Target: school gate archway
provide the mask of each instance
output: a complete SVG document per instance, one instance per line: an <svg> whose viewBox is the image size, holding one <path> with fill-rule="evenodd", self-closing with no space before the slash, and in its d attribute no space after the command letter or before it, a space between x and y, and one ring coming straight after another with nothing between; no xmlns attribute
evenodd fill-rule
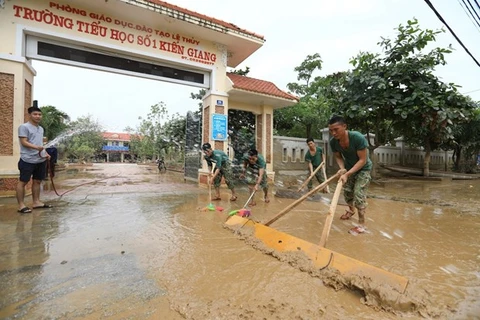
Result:
<svg viewBox="0 0 480 320"><path fill-rule="evenodd" d="M259 150L271 155L271 137L273 109L295 103L295 98L279 90L284 96L249 88L255 83L235 85L227 76L227 67L236 67L264 44L263 36L244 30L232 24L157 0L81 0L59 1L33 0L0 0L0 110L3 120L0 124L0 191L7 192L14 189L18 177L17 164L19 156L18 126L27 119L26 109L32 104L36 72L30 63L33 59L182 84L208 89L203 101L203 111L202 142L208 141L217 148L226 150L226 137L222 136L221 115L227 115L228 108L238 108L254 112L257 116L258 125L257 140L261 143ZM212 136L213 130L218 135Z"/></svg>

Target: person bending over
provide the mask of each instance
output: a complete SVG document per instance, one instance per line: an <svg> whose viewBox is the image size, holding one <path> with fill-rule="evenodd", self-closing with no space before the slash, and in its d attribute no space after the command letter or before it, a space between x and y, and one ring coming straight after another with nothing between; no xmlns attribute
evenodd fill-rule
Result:
<svg viewBox="0 0 480 320"><path fill-rule="evenodd" d="M264 193L264 202L269 203L270 201L268 195L268 188L266 167L266 163L262 155L258 153L257 149L252 149L248 151L248 155L244 157L244 169L242 174L239 178L246 178L247 183L249 187L250 195L254 190L258 191L260 187ZM253 196L249 204L252 206L257 205Z"/></svg>
<svg viewBox="0 0 480 320"><path fill-rule="evenodd" d="M202 145L202 149L204 153L204 158L207 162L210 173L214 162L216 166L214 171L210 178L210 185L214 184L215 190L215 197L211 200L221 200L220 193L221 180L223 176L228 187L231 191L231 196L230 200L233 201L237 200L234 184L233 174L230 161L226 153L220 150L213 150L209 142Z"/></svg>
<svg viewBox="0 0 480 320"><path fill-rule="evenodd" d="M311 176L321 163L325 161L325 155L321 147L317 146L313 138L308 138L306 141L309 149L305 156L305 160L308 164L309 172ZM315 173L315 177L320 185L324 180L321 170L320 170ZM313 178L308 182L307 187L309 191L313 188ZM322 192L326 193L325 187Z"/></svg>

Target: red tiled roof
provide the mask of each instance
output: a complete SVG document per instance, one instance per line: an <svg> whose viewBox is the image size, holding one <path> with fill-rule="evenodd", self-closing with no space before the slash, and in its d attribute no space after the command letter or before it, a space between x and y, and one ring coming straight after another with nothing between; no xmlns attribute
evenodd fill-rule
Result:
<svg viewBox="0 0 480 320"><path fill-rule="evenodd" d="M145 0L147 1L161 6L166 8L180 12L203 20L209 21L222 26L236 31L242 33L264 40L264 36L255 33L241 28L232 23L227 22L193 11L159 0Z"/></svg>
<svg viewBox="0 0 480 320"><path fill-rule="evenodd" d="M131 139L131 135L128 133L121 133L107 132L103 132L102 135L105 140L122 141L130 141Z"/></svg>
<svg viewBox="0 0 480 320"><path fill-rule="evenodd" d="M299 100L297 97L279 89L276 85L271 82L262 80L239 75L232 73L227 73L228 78L233 82L233 88L244 90L267 95L274 96L290 100Z"/></svg>

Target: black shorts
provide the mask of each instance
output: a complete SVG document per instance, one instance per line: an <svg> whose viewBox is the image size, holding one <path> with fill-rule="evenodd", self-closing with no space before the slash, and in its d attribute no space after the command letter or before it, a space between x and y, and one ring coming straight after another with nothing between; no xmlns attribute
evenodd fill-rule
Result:
<svg viewBox="0 0 480 320"><path fill-rule="evenodd" d="M18 163L18 168L20 172L20 176L19 180L26 183L29 182L31 177L35 180L44 180L46 177L46 161L45 161L41 163L34 164L28 163L20 159Z"/></svg>

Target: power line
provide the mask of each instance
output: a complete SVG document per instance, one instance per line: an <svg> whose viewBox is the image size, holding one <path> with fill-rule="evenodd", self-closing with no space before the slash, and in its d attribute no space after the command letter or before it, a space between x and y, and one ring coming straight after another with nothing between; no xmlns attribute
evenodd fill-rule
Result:
<svg viewBox="0 0 480 320"><path fill-rule="evenodd" d="M462 8L465 13L468 17L476 29L480 32L480 24L475 20L470 11L466 5L464 1L465 0L457 0L459 4ZM462 1L464 5L462 7L461 1ZM467 11L467 10L467 8L470 13L469 15Z"/></svg>
<svg viewBox="0 0 480 320"><path fill-rule="evenodd" d="M480 91L480 88L478 89L467 92L461 93L464 94L470 94L471 93Z"/></svg>
<svg viewBox="0 0 480 320"><path fill-rule="evenodd" d="M470 0L467 0L468 3L470 7L475 14L475 15L479 21L480 19L480 17L471 3ZM467 8L470 13L470 8L469 10L467 6ZM473 15L471 12L470 14L473 16ZM478 21L476 20L474 21L477 21L477 25L478 23ZM463 1L465 0L461 0ZM475 19L475 17L473 18Z"/></svg>
<svg viewBox="0 0 480 320"><path fill-rule="evenodd" d="M480 5L478 1L476 0L474 0L478 8L480 9Z"/></svg>
<svg viewBox="0 0 480 320"><path fill-rule="evenodd" d="M480 64L476 59L470 52L463 43L458 37L439 13L430 1L431 0L424 0L431 9L442 23L445 25L450 32L455 38L459 44L460 44L470 57L474 60L478 67L479 66L480 68Z"/></svg>

